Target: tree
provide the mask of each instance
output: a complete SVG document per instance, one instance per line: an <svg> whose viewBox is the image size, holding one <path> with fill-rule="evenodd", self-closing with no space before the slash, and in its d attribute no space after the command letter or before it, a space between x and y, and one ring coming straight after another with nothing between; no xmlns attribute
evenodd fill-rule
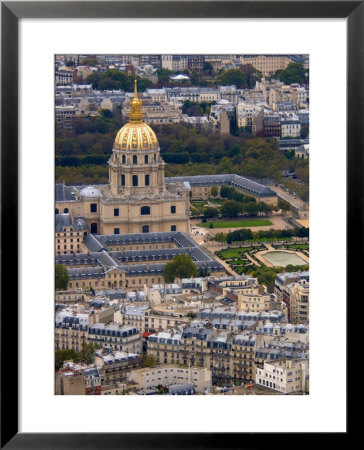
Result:
<svg viewBox="0 0 364 450"><path fill-rule="evenodd" d="M180 278L180 279L184 278L197 277L198 275L198 269L196 265L192 260L191 256L185 254L181 254L174 257L172 261L166 264L163 271L163 276L166 283L172 283L176 278Z"/></svg>
<svg viewBox="0 0 364 450"><path fill-rule="evenodd" d="M204 62L203 67L203 73L207 75L211 75L213 70L213 66L208 62Z"/></svg>
<svg viewBox="0 0 364 450"><path fill-rule="evenodd" d="M289 63L285 70L281 70L276 72L275 77L277 78L285 84L288 85L295 83L301 84L308 83L308 76L309 74L308 69L304 68L303 64L295 63Z"/></svg>
<svg viewBox="0 0 364 450"><path fill-rule="evenodd" d="M234 85L239 89L245 87L247 87L247 80L248 78L246 74L244 73L239 69L230 69L221 73L218 78L218 83L221 85Z"/></svg>
<svg viewBox="0 0 364 450"><path fill-rule="evenodd" d="M258 212L259 212L259 208L256 202L250 202L252 203L247 203L244 208L245 212L249 214L251 216L257 216Z"/></svg>
<svg viewBox="0 0 364 450"><path fill-rule="evenodd" d="M113 112L108 109L101 109L100 113L103 118L106 119L111 119L113 116Z"/></svg>
<svg viewBox="0 0 364 450"><path fill-rule="evenodd" d="M208 207L204 209L203 213L204 217L209 218L213 218L218 216L219 212L217 208Z"/></svg>
<svg viewBox="0 0 364 450"><path fill-rule="evenodd" d="M226 200L220 210L221 214L226 217L237 217L242 211L242 204L233 200Z"/></svg>
<svg viewBox="0 0 364 450"><path fill-rule="evenodd" d="M248 88L251 89L255 87L256 83L256 81L260 80L262 77L262 73L254 68L251 64L245 64L240 67L241 71L247 75L247 80Z"/></svg>
<svg viewBox="0 0 364 450"><path fill-rule="evenodd" d="M75 351L71 349L67 349L63 350L56 350L55 355L55 369L58 370L63 366L64 361L71 360L76 361L74 362L78 361L78 353Z"/></svg>
<svg viewBox="0 0 364 450"><path fill-rule="evenodd" d="M168 69L164 68L159 68L156 72L156 73L158 77L158 81L162 84L168 84L170 81L170 76L174 74L174 72Z"/></svg>
<svg viewBox="0 0 364 450"><path fill-rule="evenodd" d="M214 185L211 189L211 196L215 198L216 196L217 198L218 192L218 188L215 186Z"/></svg>
<svg viewBox="0 0 364 450"><path fill-rule="evenodd" d="M277 204L277 208L281 210L283 214L286 212L290 211L291 207L290 203L287 201L282 199L280 200L279 200Z"/></svg>
<svg viewBox="0 0 364 450"><path fill-rule="evenodd" d="M158 363L155 357L147 354L148 353L144 353L141 358L141 366L142 368L147 367L152 367L157 365Z"/></svg>
<svg viewBox="0 0 364 450"><path fill-rule="evenodd" d="M55 284L56 290L66 290L68 286L69 278L70 280L67 269L62 265L60 264L56 264L55 267Z"/></svg>
<svg viewBox="0 0 364 450"><path fill-rule="evenodd" d="M85 360L86 364L90 364L94 362L94 350L99 349L101 348L101 344L97 343L82 343L82 349L79 353L79 360L84 362Z"/></svg>
<svg viewBox="0 0 364 450"><path fill-rule="evenodd" d="M257 202L256 205L258 209L258 212L265 214L268 214L272 212L273 208L272 206L264 202Z"/></svg>

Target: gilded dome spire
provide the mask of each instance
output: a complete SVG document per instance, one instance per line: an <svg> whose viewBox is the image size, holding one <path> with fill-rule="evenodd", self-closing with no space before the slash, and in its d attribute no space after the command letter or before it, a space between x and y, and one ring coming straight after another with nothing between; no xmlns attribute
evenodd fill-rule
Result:
<svg viewBox="0 0 364 450"><path fill-rule="evenodd" d="M134 96L130 103L129 122L121 128L117 134L114 144L114 149L125 150L144 150L159 149L157 138L153 130L143 121L142 102L138 97L137 86L137 81L135 78L134 85Z"/></svg>
<svg viewBox="0 0 364 450"><path fill-rule="evenodd" d="M135 78L134 83L134 96L132 100L130 102L130 108L129 121L132 122L142 122L143 120L142 107L142 101L138 98L137 85L137 81Z"/></svg>

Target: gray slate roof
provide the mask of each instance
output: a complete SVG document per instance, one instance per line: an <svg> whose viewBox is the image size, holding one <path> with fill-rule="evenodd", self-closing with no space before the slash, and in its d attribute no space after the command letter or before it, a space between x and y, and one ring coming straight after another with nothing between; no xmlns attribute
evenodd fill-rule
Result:
<svg viewBox="0 0 364 450"><path fill-rule="evenodd" d="M56 255L56 262L68 266L68 273L72 279L80 279L105 277L105 273L116 268L132 276L155 275L162 274L166 262L157 262L160 260L173 259L174 256L180 254L189 254L192 258L199 269L202 269L225 272L223 266L203 252L199 246L193 240L183 233L179 232L160 233L150 233L111 235L88 235L84 237L84 242L90 251L89 253L77 254ZM106 245L117 245L141 243L148 243L167 242L174 242L178 248L119 251L110 251ZM78 265L92 265L93 267L78 268ZM140 264L133 264L127 265L131 262L140 262Z"/></svg>
<svg viewBox="0 0 364 450"><path fill-rule="evenodd" d="M235 174L208 175L165 178L166 183L179 182L188 182L192 187L222 185L232 186L241 191L247 194L261 196L276 196L276 193L266 186Z"/></svg>

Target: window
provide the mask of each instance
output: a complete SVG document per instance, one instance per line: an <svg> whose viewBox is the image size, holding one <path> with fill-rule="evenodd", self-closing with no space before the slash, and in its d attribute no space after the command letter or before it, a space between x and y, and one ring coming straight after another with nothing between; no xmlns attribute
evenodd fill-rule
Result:
<svg viewBox="0 0 364 450"><path fill-rule="evenodd" d="M144 161L145 159L145 164L148 164L149 160L148 162L148 155L145 155Z"/></svg>
<svg viewBox="0 0 364 450"><path fill-rule="evenodd" d="M125 186L125 175L122 175L121 178L121 185L124 186Z"/></svg>
<svg viewBox="0 0 364 450"><path fill-rule="evenodd" d="M97 204L93 203L94 204L90 204L90 212L95 213L97 212Z"/></svg>
<svg viewBox="0 0 364 450"><path fill-rule="evenodd" d="M91 233L93 234L97 234L98 230L97 232L98 228L97 223L91 223Z"/></svg>
<svg viewBox="0 0 364 450"><path fill-rule="evenodd" d="M133 164L137 164L137 156L135 155L133 155Z"/></svg>
<svg viewBox="0 0 364 450"><path fill-rule="evenodd" d="M174 214L176 213L176 206L172 205L171 208L171 213Z"/></svg>
<svg viewBox="0 0 364 450"><path fill-rule="evenodd" d="M171 231L176 231L176 225L172 225L171 227Z"/></svg>
<svg viewBox="0 0 364 450"><path fill-rule="evenodd" d="M149 180L149 175L145 175L145 186L149 186L150 181Z"/></svg>
<svg viewBox="0 0 364 450"><path fill-rule="evenodd" d="M119 210L120 209L116 208L114 210L114 216L119 216Z"/></svg>
<svg viewBox="0 0 364 450"><path fill-rule="evenodd" d="M114 228L114 234L120 234L120 229L118 228Z"/></svg>
<svg viewBox="0 0 364 450"><path fill-rule="evenodd" d="M133 175L132 179L132 183L134 187L138 186L138 177L137 175Z"/></svg>
<svg viewBox="0 0 364 450"><path fill-rule="evenodd" d="M64 213L69 213L69 209L68 208L64 208Z"/></svg>
<svg viewBox="0 0 364 450"><path fill-rule="evenodd" d="M141 215L150 215L150 207L148 206L145 206L141 207Z"/></svg>
<svg viewBox="0 0 364 450"><path fill-rule="evenodd" d="M125 164L126 163L126 159L125 155L122 155L122 163Z"/></svg>
<svg viewBox="0 0 364 450"><path fill-rule="evenodd" d="M55 209L55 214L59 214L59 210L57 209Z"/></svg>
<svg viewBox="0 0 364 450"><path fill-rule="evenodd" d="M142 232L144 233L148 233L149 231L149 226L148 225L144 225L142 228Z"/></svg>

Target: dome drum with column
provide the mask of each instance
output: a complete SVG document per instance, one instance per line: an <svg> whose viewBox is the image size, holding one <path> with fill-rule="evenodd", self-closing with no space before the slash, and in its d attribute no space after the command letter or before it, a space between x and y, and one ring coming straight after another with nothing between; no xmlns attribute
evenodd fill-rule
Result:
<svg viewBox="0 0 364 450"><path fill-rule="evenodd" d="M116 137L113 148L113 153L109 161L110 181L110 187L113 194L123 194L128 197L129 196L144 194L156 195L165 192L164 175L164 162L160 157L160 150L157 138L154 132L147 124L143 122L142 107L142 102L138 97L136 79L135 84L134 96L130 103L131 111L129 115L129 122L121 128Z"/></svg>

